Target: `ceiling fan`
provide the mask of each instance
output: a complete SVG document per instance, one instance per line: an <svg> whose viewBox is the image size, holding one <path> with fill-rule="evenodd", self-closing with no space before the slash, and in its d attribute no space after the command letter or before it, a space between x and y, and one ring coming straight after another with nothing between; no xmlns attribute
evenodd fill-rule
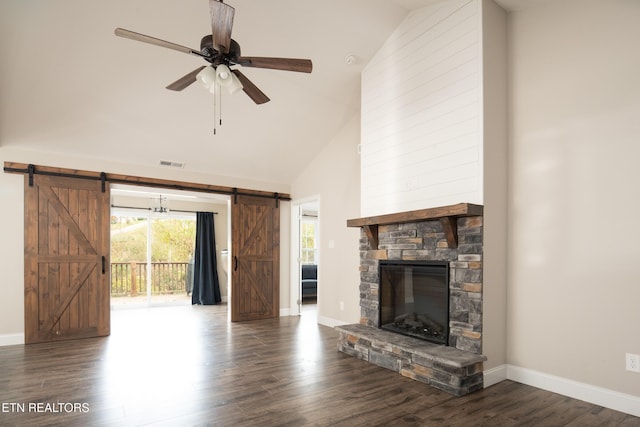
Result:
<svg viewBox="0 0 640 427"><path fill-rule="evenodd" d="M262 104L271 100L238 69L230 69L234 66L260 68L308 73L312 72L312 60L304 59L242 56L239 44L231 38L235 9L219 0L209 0L212 32L202 37L199 50L194 49L146 35L120 28L115 28L115 35L201 57L211 65L199 67L167 86L169 90L180 91L199 80L212 91L216 83L227 87L232 93L241 88L256 104Z"/></svg>

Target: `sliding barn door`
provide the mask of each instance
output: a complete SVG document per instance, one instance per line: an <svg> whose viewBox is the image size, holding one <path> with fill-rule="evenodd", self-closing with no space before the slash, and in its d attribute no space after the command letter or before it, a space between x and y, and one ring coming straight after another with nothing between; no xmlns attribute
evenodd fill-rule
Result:
<svg viewBox="0 0 640 427"><path fill-rule="evenodd" d="M232 321L237 321L273 318L279 316L279 234L280 216L275 200L252 197L237 196L236 202L232 203L232 272L231 317Z"/></svg>
<svg viewBox="0 0 640 427"><path fill-rule="evenodd" d="M109 208L109 187L103 193L100 181L33 175L33 185L29 186L29 176L25 178L25 338L26 344L108 335L110 329Z"/></svg>

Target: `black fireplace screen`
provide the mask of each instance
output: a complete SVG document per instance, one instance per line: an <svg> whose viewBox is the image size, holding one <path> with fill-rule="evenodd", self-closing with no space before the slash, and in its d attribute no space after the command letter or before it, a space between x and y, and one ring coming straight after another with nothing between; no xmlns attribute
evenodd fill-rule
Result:
<svg viewBox="0 0 640 427"><path fill-rule="evenodd" d="M447 345L449 328L449 267L447 262L438 262L414 261L410 262L394 261L380 261L379 266L380 279L379 288L379 326L383 329L440 344Z"/></svg>

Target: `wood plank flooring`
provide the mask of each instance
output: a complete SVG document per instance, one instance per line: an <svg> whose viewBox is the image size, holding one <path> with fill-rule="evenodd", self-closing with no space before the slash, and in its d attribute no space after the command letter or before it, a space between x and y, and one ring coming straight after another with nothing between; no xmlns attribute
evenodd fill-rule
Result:
<svg viewBox="0 0 640 427"><path fill-rule="evenodd" d="M24 346L0 347L0 426L147 426L528 426L640 426L639 418L509 381L504 382L468 396L457 398L392 372L345 355L336 350L337 333L330 328L317 325L313 315L238 323L227 322L226 306L186 306L112 311L111 337Z"/></svg>

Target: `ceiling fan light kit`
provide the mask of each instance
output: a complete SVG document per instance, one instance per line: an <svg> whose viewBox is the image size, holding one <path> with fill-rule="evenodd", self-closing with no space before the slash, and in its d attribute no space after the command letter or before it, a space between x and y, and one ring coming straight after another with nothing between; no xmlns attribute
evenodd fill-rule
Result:
<svg viewBox="0 0 640 427"><path fill-rule="evenodd" d="M209 0L212 33L206 35L201 39L200 50L194 49L156 38L121 28L116 28L114 35L174 50L203 58L209 65L200 67L190 72L166 87L168 90L181 91L197 80L201 82L210 92L214 93L216 84L226 88L231 94L242 90L257 104L263 104L270 100L262 91L241 72L233 67L237 66L253 68L260 68L307 73L312 73L312 60L304 59L261 57L248 57L242 56L239 44L231 38L235 9L220 0Z"/></svg>
<svg viewBox="0 0 640 427"><path fill-rule="evenodd" d="M216 74L216 81L220 86L224 87L228 90L230 94L233 94L244 88L242 84L236 75L233 74L229 68L226 65L222 64L216 68L215 76Z"/></svg>
<svg viewBox="0 0 640 427"><path fill-rule="evenodd" d="M213 94L216 81L216 73L214 69L210 66L206 66L196 75L196 79L201 83L203 87L207 88Z"/></svg>

